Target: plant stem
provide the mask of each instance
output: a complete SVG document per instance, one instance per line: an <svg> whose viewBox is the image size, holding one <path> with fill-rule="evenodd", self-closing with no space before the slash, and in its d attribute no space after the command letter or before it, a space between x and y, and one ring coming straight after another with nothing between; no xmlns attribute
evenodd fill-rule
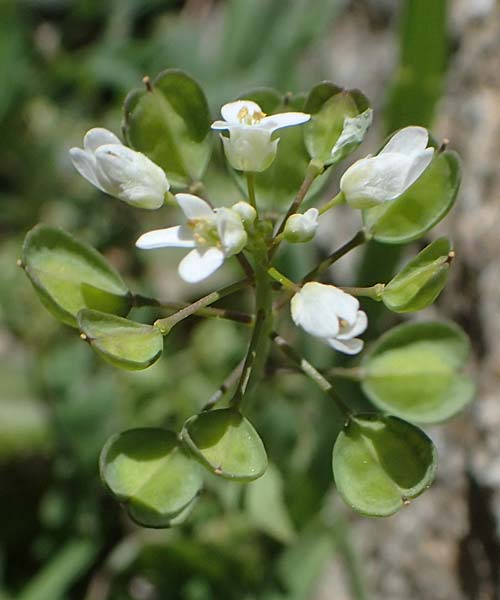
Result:
<svg viewBox="0 0 500 600"><path fill-rule="evenodd" d="M193 303L185 307L171 315L165 318L156 320L154 324L158 328L163 335L167 335L174 326L182 320L196 313L202 309L222 298L238 291L245 287L249 283L249 279L243 279L217 291L212 292Z"/></svg>
<svg viewBox="0 0 500 600"><path fill-rule="evenodd" d="M345 203L345 197L343 193L344 192L340 192L321 207L319 209L319 214L321 215L323 214L332 208L338 205Z"/></svg>
<svg viewBox="0 0 500 600"><path fill-rule="evenodd" d="M229 309L221 308L205 307L198 310L193 314L196 316L225 319L249 325L253 324L254 320L253 315L246 313ZM136 293L133 297L133 306L138 307L143 307L148 306L161 308L175 312L181 311L191 305L187 303L162 302L156 299L140 295Z"/></svg>
<svg viewBox="0 0 500 600"><path fill-rule="evenodd" d="M383 292L386 284L379 283L369 287L340 287L343 291L354 296L363 297L368 297L376 301L381 301Z"/></svg>
<svg viewBox="0 0 500 600"><path fill-rule="evenodd" d="M202 411L206 411L211 410L213 406L217 403L232 386L236 384L239 379L240 379L244 364L244 359L235 367L216 391L209 399L206 403L202 409Z"/></svg>
<svg viewBox="0 0 500 600"><path fill-rule="evenodd" d="M255 190L255 174L247 171L246 176L248 195L248 200L251 206L257 211L256 197Z"/></svg>
<svg viewBox="0 0 500 600"><path fill-rule="evenodd" d="M368 239L364 230L360 230L346 243L331 254L321 262L303 278L302 282L304 283L314 279L323 273L333 264L353 249L365 243Z"/></svg>
<svg viewBox="0 0 500 600"><path fill-rule="evenodd" d="M243 253L244 252L239 252L241 253L236 254L236 258L240 264L247 278L253 278L253 270L251 265L246 257Z"/></svg>
<svg viewBox="0 0 500 600"><path fill-rule="evenodd" d="M305 359L283 338L275 332L271 332L271 338L280 349L300 370L317 384L319 388L330 396L335 402L337 406L346 418L351 418L352 412L345 402L338 396L330 382L310 363Z"/></svg>
<svg viewBox="0 0 500 600"><path fill-rule="evenodd" d="M272 327L272 294L271 281L268 276L267 249L263 241L255 248L254 257L254 267L256 294L255 296L256 314L254 327L238 384L231 402L237 408L241 407L247 394L261 378L265 367L269 350L269 337Z"/></svg>
<svg viewBox="0 0 500 600"><path fill-rule="evenodd" d="M281 286L294 293L300 291L300 286L296 284L284 275L274 267L268 268L268 275L281 284Z"/></svg>

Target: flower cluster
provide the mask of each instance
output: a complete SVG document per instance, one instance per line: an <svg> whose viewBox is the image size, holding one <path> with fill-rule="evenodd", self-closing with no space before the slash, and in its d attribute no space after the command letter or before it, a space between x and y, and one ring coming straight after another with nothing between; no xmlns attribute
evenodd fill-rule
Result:
<svg viewBox="0 0 500 600"><path fill-rule="evenodd" d="M171 247L189 249L178 268L179 275L185 282L196 283L208 277L221 267L226 259L240 253L246 248L257 213L255 207L241 200L231 207L212 207L207 200L188 193L176 193L175 201L185 217L182 224L143 233L136 242L137 248L148 249ZM82 176L101 190L134 206L149 209L161 208L170 186L164 171L146 156L123 145L113 133L105 129L95 127L84 136L83 148L71 148L70 153L73 164ZM348 204L355 208L366 208L396 199L421 176L433 158L434 148L427 148L428 132L422 127L408 127L395 134L376 156L369 156L354 163L343 175L340 182L341 191ZM300 112L287 112L267 116L258 104L248 99L225 104L221 110L222 120L214 121L212 130L228 132L221 136L226 159L234 169L248 173L259 173L269 168L276 156L279 140L274 134L278 129L307 123L312 115ZM364 343L358 337L367 327L367 315L360 310L358 300L334 286L309 281L292 297L291 310L293 321L311 335L320 339L336 350L348 354L355 354L361 351ZM304 212L289 215L283 226L283 238L290 243L304 243L313 239L318 228L320 211L313 207ZM347 127L354 120L346 118ZM364 131L370 123L365 118Z"/></svg>

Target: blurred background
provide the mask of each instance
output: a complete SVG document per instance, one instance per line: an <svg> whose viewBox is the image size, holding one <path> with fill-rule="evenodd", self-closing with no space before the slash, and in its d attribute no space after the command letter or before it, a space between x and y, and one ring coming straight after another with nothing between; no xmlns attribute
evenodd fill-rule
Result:
<svg viewBox="0 0 500 600"><path fill-rule="evenodd" d="M232 600L492 600L500 598L500 285L500 6L495 0L108 0L0 0L0 600ZM440 462L436 485L409 508L386 520L370 520L355 515L338 499L331 481L331 447L340 424L329 403L302 376L271 373L252 406L251 418L264 440L272 463L266 477L246 486L212 479L189 520L180 529L157 531L137 529L103 490L97 472L97 456L108 435L127 428L147 425L177 427L204 404L245 351L246 332L232 322L191 320L173 330L162 361L142 373L119 371L101 362L72 330L55 321L43 308L16 263L26 231L39 221L64 228L102 251L136 291L154 294L166 300L193 300L205 290L183 286L175 273L176 252L137 253L132 244L140 232L169 224L169 212L137 211L96 191L72 169L67 153L91 126L103 126L119 133L123 98L147 74L153 76L166 67L184 68L203 85L215 119L220 105L255 87L271 86L285 93L305 91L322 78L363 92L372 100L376 124L356 157L375 150L388 132L412 123L431 127L438 138L448 138L464 160L464 179L456 208L432 234L451 234L457 254L448 288L423 317L438 316L455 319L471 336L479 393L473 408L451 422L428 430L438 447ZM374 244L342 261L332 274L337 282L370 284L386 280L403 259L423 245L422 240L412 248L396 249ZM357 227L359 216L339 209L320 237L317 248L285 253L281 267L292 277L305 271L317 257L348 239ZM209 183L211 194L235 202L239 197L215 164ZM367 301L373 337L398 321ZM331 353L298 337L304 351L321 366L332 365ZM238 276L237 266L229 265L206 288ZM361 406L365 401L355 388L343 390ZM152 320L158 314L143 308L136 319ZM330 185L333 192L340 173L332 173Z"/></svg>

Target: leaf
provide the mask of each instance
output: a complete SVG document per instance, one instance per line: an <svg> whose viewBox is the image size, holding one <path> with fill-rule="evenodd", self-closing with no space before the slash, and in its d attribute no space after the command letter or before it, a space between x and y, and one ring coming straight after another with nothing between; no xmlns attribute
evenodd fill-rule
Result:
<svg viewBox="0 0 500 600"><path fill-rule="evenodd" d="M377 341L363 361L362 366L362 389L371 401L379 408L408 420L423 423L435 423L447 419L456 414L472 401L474 393L474 384L470 377L461 372L467 360L469 352L469 342L467 337L459 327L451 323L429 322L420 322L401 325L390 330Z"/></svg>
<svg viewBox="0 0 500 600"><path fill-rule="evenodd" d="M401 313L421 310L434 302L444 287L448 278L451 254L451 246L448 238L442 237L431 243L406 265L385 287L382 294L382 299L385 305L392 311Z"/></svg>
<svg viewBox="0 0 500 600"><path fill-rule="evenodd" d="M202 478L198 463L190 457L183 448L176 434L168 430L152 428L142 428L129 430L112 436L103 447L100 458L100 473L103 481L116 499L124 503L131 518L143 526L157 528L168 527L177 522L188 512L202 485Z"/></svg>
<svg viewBox="0 0 500 600"><path fill-rule="evenodd" d="M436 450L431 440L417 427L396 417L379 415L363 414L352 417L337 438L334 446L332 464L336 486L344 501L356 511L367 516L388 516L396 512L411 499L416 497L431 485L435 475L436 465Z"/></svg>
<svg viewBox="0 0 500 600"><path fill-rule="evenodd" d="M363 211L363 220L366 228L376 241L391 244L401 244L420 238L445 217L453 205L459 188L461 177L461 169L458 155L451 151L445 151L437 154L429 166L418 180L397 199Z"/></svg>
<svg viewBox="0 0 500 600"><path fill-rule="evenodd" d="M181 188L188 186L191 182L200 180L208 164L212 147L209 109L203 91L196 81L179 69L167 69L159 74L146 90L133 90L127 97L124 106L124 132L129 143L134 149L143 153L164 169L170 182L174 187Z"/></svg>
<svg viewBox="0 0 500 600"><path fill-rule="evenodd" d="M89 308L120 315L126 315L131 307L130 293L118 272L107 263L103 256L90 246L79 242L63 230L40 224L29 231L24 241L22 253L22 266L44 305L56 318L73 327L77 327L76 315L83 308Z"/></svg>
<svg viewBox="0 0 500 600"><path fill-rule="evenodd" d="M267 456L261 439L249 421L233 408L227 408L204 412L189 419L184 425L181 437L196 458L208 469L215 474L228 479L234 479L240 481L250 481L262 476L267 467Z"/></svg>
<svg viewBox="0 0 500 600"><path fill-rule="evenodd" d="M132 321L127 319L88 309L83 309L78 314L78 323L80 330L92 347L103 359L117 367L132 370L139 370L147 368L160 358L163 348L163 337L158 328Z"/></svg>
<svg viewBox="0 0 500 600"><path fill-rule="evenodd" d="M265 533L280 542L286 544L291 543L295 537L295 532L283 496L283 482L281 474L274 465L269 464L265 474L257 480L249 484L246 491L246 508L255 525Z"/></svg>
<svg viewBox="0 0 500 600"><path fill-rule="evenodd" d="M325 81L314 86L310 92L304 108L305 112L312 115L310 122L305 125L304 132L305 143L311 158L319 160L327 166L338 162L351 153L363 140L367 130L371 124L372 114L368 99L358 90L345 90L329 82Z"/></svg>

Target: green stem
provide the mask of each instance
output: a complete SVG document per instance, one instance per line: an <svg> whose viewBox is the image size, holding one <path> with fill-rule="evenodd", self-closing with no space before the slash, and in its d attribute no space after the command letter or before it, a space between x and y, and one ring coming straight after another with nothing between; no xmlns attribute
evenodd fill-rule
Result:
<svg viewBox="0 0 500 600"><path fill-rule="evenodd" d="M376 301L381 301L383 292L386 284L379 283L369 287L341 287L342 290L351 295L359 297L368 297Z"/></svg>
<svg viewBox="0 0 500 600"><path fill-rule="evenodd" d="M321 215L323 214L332 208L341 204L345 203L345 197L343 193L344 192L340 192L321 207L319 209L319 214Z"/></svg>
<svg viewBox="0 0 500 600"><path fill-rule="evenodd" d="M244 252L239 252L241 253L236 254L236 258L240 264L247 278L253 278L253 270L251 264L243 253Z"/></svg>
<svg viewBox="0 0 500 600"><path fill-rule="evenodd" d="M269 350L269 337L272 327L272 294L271 281L268 276L267 249L263 243L255 248L254 259L254 268L256 293L255 297L256 313L254 328L237 387L231 402L237 408L241 407L247 394L262 378Z"/></svg>
<svg viewBox="0 0 500 600"><path fill-rule="evenodd" d="M241 376L242 371L244 366L245 359L239 363L228 376L216 391L208 400L202 409L202 411L206 411L211 410L230 388L237 383Z"/></svg>
<svg viewBox="0 0 500 600"><path fill-rule="evenodd" d="M162 319L155 321L154 325L159 328L162 335L167 335L174 326L182 320L196 313L202 309L224 297L236 292L248 285L249 281L248 279L243 279L217 291L215 291L201 298L195 302L183 308L172 315Z"/></svg>
<svg viewBox="0 0 500 600"><path fill-rule="evenodd" d="M330 396L335 402L337 406L346 418L352 417L352 412L345 402L338 396L330 382L312 365L304 358L283 338L275 332L271 332L271 338L273 341L288 358L307 376L314 381L319 388Z"/></svg>
<svg viewBox="0 0 500 600"><path fill-rule="evenodd" d="M253 315L246 313L229 309L221 308L205 307L198 310L193 314L196 316L223 319L250 325L255 321ZM146 307L144 306L156 307L169 310L175 313L185 309L192 305L187 303L163 302L156 299L140 295L136 293L133 297L133 306L138 307Z"/></svg>
<svg viewBox="0 0 500 600"><path fill-rule="evenodd" d="M248 200L251 206L253 206L257 212L256 198L255 189L255 174L247 171L246 176L248 195Z"/></svg>
<svg viewBox="0 0 500 600"><path fill-rule="evenodd" d="M360 230L347 242L326 258L316 267L305 276L302 281L304 283L313 280L324 272L337 261L353 249L365 243L368 239L364 230Z"/></svg>
<svg viewBox="0 0 500 600"><path fill-rule="evenodd" d="M296 284L284 275L274 267L268 268L268 275L278 282L282 286L286 289L294 293L300 291L300 286Z"/></svg>

